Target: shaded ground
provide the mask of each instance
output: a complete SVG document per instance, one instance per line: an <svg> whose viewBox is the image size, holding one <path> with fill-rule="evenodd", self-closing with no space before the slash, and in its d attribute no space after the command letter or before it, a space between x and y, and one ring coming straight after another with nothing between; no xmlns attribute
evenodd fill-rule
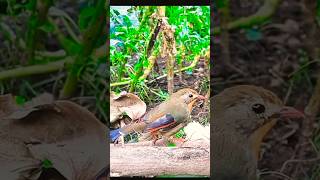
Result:
<svg viewBox="0 0 320 180"><path fill-rule="evenodd" d="M240 84L251 84L261 86L274 92L289 105L293 106L303 111L304 107L306 106L314 88L319 67L309 56L306 50L307 40L307 33L309 26L305 23L306 16L301 2L297 0L283 1L270 21L262 25L260 29L250 29L263 37L251 41L247 30L235 30L230 32L230 59L235 68L230 67L224 60L221 55L221 41L220 37L215 37L214 53L213 58L215 62L213 71L211 71L211 81L214 87L213 92L217 93L226 88ZM288 160L297 158L298 139L301 137L301 122L295 121L284 121L278 123L265 139L265 143L262 150L262 156L259 162L259 169L264 172L268 171L267 175L261 176L265 179L277 179L276 173L271 171L278 171L296 179L315 179L319 178L319 162L314 159L320 149L319 130L315 131L314 139L301 145L307 152L301 160L283 165ZM232 6L230 10L232 17L237 17L248 16L256 12L263 2L259 1L231 1ZM220 25L217 15L214 20L216 25ZM286 179L282 174L279 179ZM291 167L298 164L296 169Z"/></svg>

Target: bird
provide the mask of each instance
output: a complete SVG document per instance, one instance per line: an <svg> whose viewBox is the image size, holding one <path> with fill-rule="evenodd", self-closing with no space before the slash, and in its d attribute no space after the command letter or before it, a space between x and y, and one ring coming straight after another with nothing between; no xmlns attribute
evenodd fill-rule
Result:
<svg viewBox="0 0 320 180"><path fill-rule="evenodd" d="M189 88L183 88L174 93L165 101L154 108L148 112L142 117L140 121L130 124L118 129L110 131L111 142L115 142L119 137L134 132L138 132L145 133L140 140L149 140L153 139L155 144L160 134L166 141L171 136L177 132L178 130L186 125L189 119L192 110L196 101L199 100L205 100L206 98L198 93L194 90Z"/></svg>
<svg viewBox="0 0 320 180"><path fill-rule="evenodd" d="M257 172L257 163L259 159L259 155L260 147L264 137L276 123L278 119L287 118L295 118L297 119L304 118L304 114L292 107L285 106L281 100L272 92L261 87L250 85L238 85L223 90L222 92L212 97L211 106L213 118L211 122L211 133L210 137L212 145L212 170L211 175L214 180L231 180L235 179L240 180L254 180L258 179Z"/></svg>

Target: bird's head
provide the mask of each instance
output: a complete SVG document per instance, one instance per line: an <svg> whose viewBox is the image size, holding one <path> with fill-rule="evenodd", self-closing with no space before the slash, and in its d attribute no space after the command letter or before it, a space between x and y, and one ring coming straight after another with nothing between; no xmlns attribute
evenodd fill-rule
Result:
<svg viewBox="0 0 320 180"><path fill-rule="evenodd" d="M257 132L265 134L270 130L279 118L300 118L304 116L302 113L291 107L284 106L282 102L275 94L270 91L263 88L249 85L239 85L226 89L218 95L214 96L213 103L213 110L214 124L220 125L224 125L231 128L247 137L249 137Z"/></svg>
<svg viewBox="0 0 320 180"><path fill-rule="evenodd" d="M203 100L207 99L203 96L199 94L194 90L189 88L183 88L185 89L180 89L180 90L176 92L171 95L170 99L175 101L184 103L188 105L190 110L194 104L197 100Z"/></svg>

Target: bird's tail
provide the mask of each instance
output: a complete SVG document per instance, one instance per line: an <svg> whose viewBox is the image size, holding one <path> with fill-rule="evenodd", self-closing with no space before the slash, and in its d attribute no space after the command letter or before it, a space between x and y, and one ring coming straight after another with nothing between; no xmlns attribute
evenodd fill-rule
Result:
<svg viewBox="0 0 320 180"><path fill-rule="evenodd" d="M121 135L124 135L135 132L142 132L146 126L147 124L145 122L141 122L139 123L135 123L128 125L125 126L121 128L110 131L110 136L111 142L113 142L118 139Z"/></svg>
<svg viewBox="0 0 320 180"><path fill-rule="evenodd" d="M121 129L121 128L113 130L110 131L110 138L111 142L113 142L117 140L121 135L120 131Z"/></svg>

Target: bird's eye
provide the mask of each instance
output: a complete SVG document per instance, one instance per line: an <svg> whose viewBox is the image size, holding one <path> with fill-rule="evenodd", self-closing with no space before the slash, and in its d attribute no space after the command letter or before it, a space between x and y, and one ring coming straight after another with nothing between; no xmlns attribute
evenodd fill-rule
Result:
<svg viewBox="0 0 320 180"><path fill-rule="evenodd" d="M193 94L189 94L189 97L192 98L193 96Z"/></svg>
<svg viewBox="0 0 320 180"><path fill-rule="evenodd" d="M257 114L261 114L265 112L265 106L261 104L255 104L252 106L252 110Z"/></svg>

